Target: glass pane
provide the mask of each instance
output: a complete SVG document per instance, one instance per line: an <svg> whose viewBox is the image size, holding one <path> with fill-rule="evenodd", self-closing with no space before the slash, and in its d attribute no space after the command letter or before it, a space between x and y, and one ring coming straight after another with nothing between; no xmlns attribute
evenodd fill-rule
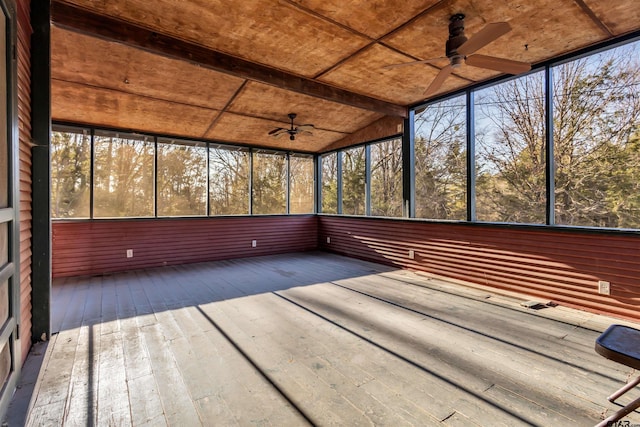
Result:
<svg viewBox="0 0 640 427"><path fill-rule="evenodd" d="M0 223L0 268L7 264L9 260L9 235L8 233L9 227L8 223Z"/></svg>
<svg viewBox="0 0 640 427"><path fill-rule="evenodd" d="M343 160L342 169L342 189L343 193L342 204L342 213L349 215L365 215L365 209L366 194L365 179L366 175L365 168L365 146L344 150L342 160Z"/></svg>
<svg viewBox="0 0 640 427"><path fill-rule="evenodd" d="M255 214L286 214L286 155L282 153L253 152L252 196L253 198L252 212Z"/></svg>
<svg viewBox="0 0 640 427"><path fill-rule="evenodd" d="M90 164L91 154L90 137L86 130L58 128L51 133L51 218L88 218L90 214Z"/></svg>
<svg viewBox="0 0 640 427"><path fill-rule="evenodd" d="M466 104L465 97L461 96L428 105L424 110L415 115L415 183L416 217L421 218L451 220L466 220L466 186L467 176L466 155Z"/></svg>
<svg viewBox="0 0 640 427"><path fill-rule="evenodd" d="M476 187L476 204L477 220L484 221L519 223L546 223L545 138L545 104L544 73L538 73L511 80L479 91L475 93Z"/></svg>
<svg viewBox="0 0 640 427"><path fill-rule="evenodd" d="M337 154L336 152L322 156L321 160L322 174L322 213L326 213L337 214Z"/></svg>
<svg viewBox="0 0 640 427"><path fill-rule="evenodd" d="M122 135L105 133L95 135L94 146L94 217L148 217L154 215L154 144L151 138L131 135Z"/></svg>
<svg viewBox="0 0 640 427"><path fill-rule="evenodd" d="M314 161L312 156L305 156L291 155L289 160L290 164L290 213L313 213L314 209Z"/></svg>
<svg viewBox="0 0 640 427"><path fill-rule="evenodd" d="M210 192L210 215L226 215L249 214L249 152L244 149L235 149L220 147L210 147L209 154Z"/></svg>
<svg viewBox="0 0 640 427"><path fill-rule="evenodd" d="M5 283L0 284L0 329L9 317L9 285L8 281L3 282Z"/></svg>
<svg viewBox="0 0 640 427"><path fill-rule="evenodd" d="M5 342L0 353L0 387L4 387L5 384L11 371L11 353L10 348L12 347L8 344L12 343L11 339L7 342Z"/></svg>
<svg viewBox="0 0 640 427"><path fill-rule="evenodd" d="M640 228L640 102L640 42L636 42L560 65L553 68L554 107L555 207L555 220L557 224L617 228Z"/></svg>
<svg viewBox="0 0 640 427"><path fill-rule="evenodd" d="M177 143L170 140L160 139L157 146L157 215L162 216L183 216L206 215L206 162L207 150L204 144L196 145L184 143Z"/></svg>
<svg viewBox="0 0 640 427"><path fill-rule="evenodd" d="M375 216L402 217L403 192L402 179L402 142L399 138L370 145L370 150L371 172L371 214Z"/></svg>

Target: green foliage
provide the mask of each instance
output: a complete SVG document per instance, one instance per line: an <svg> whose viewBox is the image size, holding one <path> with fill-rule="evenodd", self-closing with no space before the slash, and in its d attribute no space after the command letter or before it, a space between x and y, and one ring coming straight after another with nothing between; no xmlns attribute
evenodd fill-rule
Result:
<svg viewBox="0 0 640 427"><path fill-rule="evenodd" d="M322 177L322 213L328 213L335 214L338 212L337 208L338 203L337 198L338 193L337 190L338 181L337 176L337 153L334 152L321 157Z"/></svg>
<svg viewBox="0 0 640 427"><path fill-rule="evenodd" d="M556 154L555 197L556 222L560 224L620 228L640 228L640 182L637 178L640 173L640 158L638 144L640 117L640 67L636 43L562 65L555 68L554 91L554 149Z"/></svg>
<svg viewBox="0 0 640 427"><path fill-rule="evenodd" d="M358 147L343 151L342 160L342 213L349 215L365 215L365 200L366 195L365 186L365 146Z"/></svg>

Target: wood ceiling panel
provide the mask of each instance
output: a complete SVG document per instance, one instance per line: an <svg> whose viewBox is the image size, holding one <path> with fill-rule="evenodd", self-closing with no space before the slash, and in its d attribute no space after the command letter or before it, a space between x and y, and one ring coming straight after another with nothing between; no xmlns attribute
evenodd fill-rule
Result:
<svg viewBox="0 0 640 427"><path fill-rule="evenodd" d="M71 122L106 127L197 138L201 138L213 120L218 116L219 111L148 98L106 89L97 88L75 83L53 80L52 85L52 120Z"/></svg>
<svg viewBox="0 0 640 427"><path fill-rule="evenodd" d="M363 94L396 103L406 105L418 102L424 99L424 92L439 70L431 65L422 64L413 66L390 69L383 68L384 66L410 61L411 59L381 45L376 44L345 62L335 69L323 76L320 80L338 86L350 86L359 90ZM442 87L440 92L446 92L469 83L452 75Z"/></svg>
<svg viewBox="0 0 640 427"><path fill-rule="evenodd" d="M287 135L277 138L269 137L268 132L277 127L282 127L282 123L277 121L253 118L231 113L223 113L215 126L207 133L206 138L217 141L248 144L263 147L291 150L299 150L312 152L319 151L330 144L344 137L347 134L319 129L315 129L312 135L297 135L295 141L290 141Z"/></svg>
<svg viewBox="0 0 640 427"><path fill-rule="evenodd" d="M288 91L268 85L256 82L249 82L229 106L227 111L259 117L280 122L282 127L289 122L286 114L293 112L297 114L296 124L312 123L319 128L341 132L353 132L382 117L380 114Z"/></svg>
<svg viewBox="0 0 640 427"><path fill-rule="evenodd" d="M217 72L182 61L170 59L117 43L110 42L57 28L53 26L51 31L52 37L52 78L59 80L86 84L169 101L222 110L245 80L230 75Z"/></svg>
<svg viewBox="0 0 640 427"><path fill-rule="evenodd" d="M618 0L614 1L608 0L584 0L585 3L614 35L621 35L638 29L640 22L640 2L637 0Z"/></svg>
<svg viewBox="0 0 640 427"><path fill-rule="evenodd" d="M267 0L240 1L204 0L177 1L173 0L114 0L106 1L84 0L68 0L64 2L139 24L165 34L194 42L236 56L308 77L316 75L366 45L370 40L353 32L306 12L286 2Z"/></svg>
<svg viewBox="0 0 640 427"><path fill-rule="evenodd" d="M436 4L440 0L425 0L405 2L400 7L397 0L357 0L346 2L342 0L293 0L298 4L305 7L370 37L376 39L390 32L423 11Z"/></svg>
<svg viewBox="0 0 640 427"><path fill-rule="evenodd" d="M482 2L471 0L456 0L445 3L440 7L434 9L403 29L382 40L393 47L422 59L441 57L445 54L445 43L448 37L448 26L450 16L456 13L465 13L465 34L469 38L490 22L507 22L512 26L512 31L479 50L478 53L526 62L535 63L590 45L608 37L597 24L593 22L573 0L515 0L504 2L495 0ZM475 81L482 80L499 74L492 71L479 70L468 66L464 66L455 72L465 78Z"/></svg>

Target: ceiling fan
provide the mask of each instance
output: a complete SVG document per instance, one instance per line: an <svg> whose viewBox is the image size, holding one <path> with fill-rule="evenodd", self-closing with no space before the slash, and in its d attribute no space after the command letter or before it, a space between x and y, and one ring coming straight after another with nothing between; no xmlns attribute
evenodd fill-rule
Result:
<svg viewBox="0 0 640 427"><path fill-rule="evenodd" d="M291 141L295 140L295 136L299 134L307 134L312 135L312 131L314 128L314 124L307 124L295 126L293 122L297 115L294 113L289 113L288 116L291 122L290 128L285 128L279 127L272 130L267 134L275 138L278 138L285 134L288 134Z"/></svg>
<svg viewBox="0 0 640 427"><path fill-rule="evenodd" d="M441 86L449 75L464 62L466 65L493 70L509 74L518 74L528 71L532 68L528 63L473 53L512 30L511 26L506 22L489 23L481 30L468 39L464 34L464 14L455 14L450 17L449 32L449 37L446 43L446 56L442 57L391 65L386 67L387 69L423 63L432 63L444 59L449 59L449 64L440 70L425 92L426 97L434 94Z"/></svg>

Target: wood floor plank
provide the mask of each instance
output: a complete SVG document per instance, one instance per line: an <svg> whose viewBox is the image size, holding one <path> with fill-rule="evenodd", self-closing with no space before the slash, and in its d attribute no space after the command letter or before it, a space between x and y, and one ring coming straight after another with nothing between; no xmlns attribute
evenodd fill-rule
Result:
<svg viewBox="0 0 640 427"><path fill-rule="evenodd" d="M128 379L128 393L129 391L128 401L130 406L131 422L133 426L166 426L167 422L158 390L158 386L153 374L150 374Z"/></svg>
<svg viewBox="0 0 640 427"><path fill-rule="evenodd" d="M190 397L175 360L172 355L159 324L153 324L141 327L146 345L149 350L151 364L160 395L165 416L169 425L201 425L197 411Z"/></svg>
<svg viewBox="0 0 640 427"><path fill-rule="evenodd" d="M103 425L124 426L131 425L131 416L129 404L129 393L126 374L123 350L122 333L118 330L105 334L101 334L99 365L99 375L97 425Z"/></svg>
<svg viewBox="0 0 640 427"><path fill-rule="evenodd" d="M88 425L95 424L97 416L96 409L98 400L99 380L100 332L100 324L81 326L71 376L70 390L67 402L67 407L65 411L64 423L70 425Z"/></svg>
<svg viewBox="0 0 640 427"><path fill-rule="evenodd" d="M605 398L629 378L630 370L596 355L593 342L610 320L561 307L533 311L520 306L518 297L494 294L485 288L470 288L411 272L328 253L314 252L269 256L149 269L103 276L57 280L52 288L52 328L58 332L49 343L27 421L28 426L53 425L232 425L394 425L447 426L592 425L617 407ZM638 411L624 419L631 424L640 423Z"/></svg>

